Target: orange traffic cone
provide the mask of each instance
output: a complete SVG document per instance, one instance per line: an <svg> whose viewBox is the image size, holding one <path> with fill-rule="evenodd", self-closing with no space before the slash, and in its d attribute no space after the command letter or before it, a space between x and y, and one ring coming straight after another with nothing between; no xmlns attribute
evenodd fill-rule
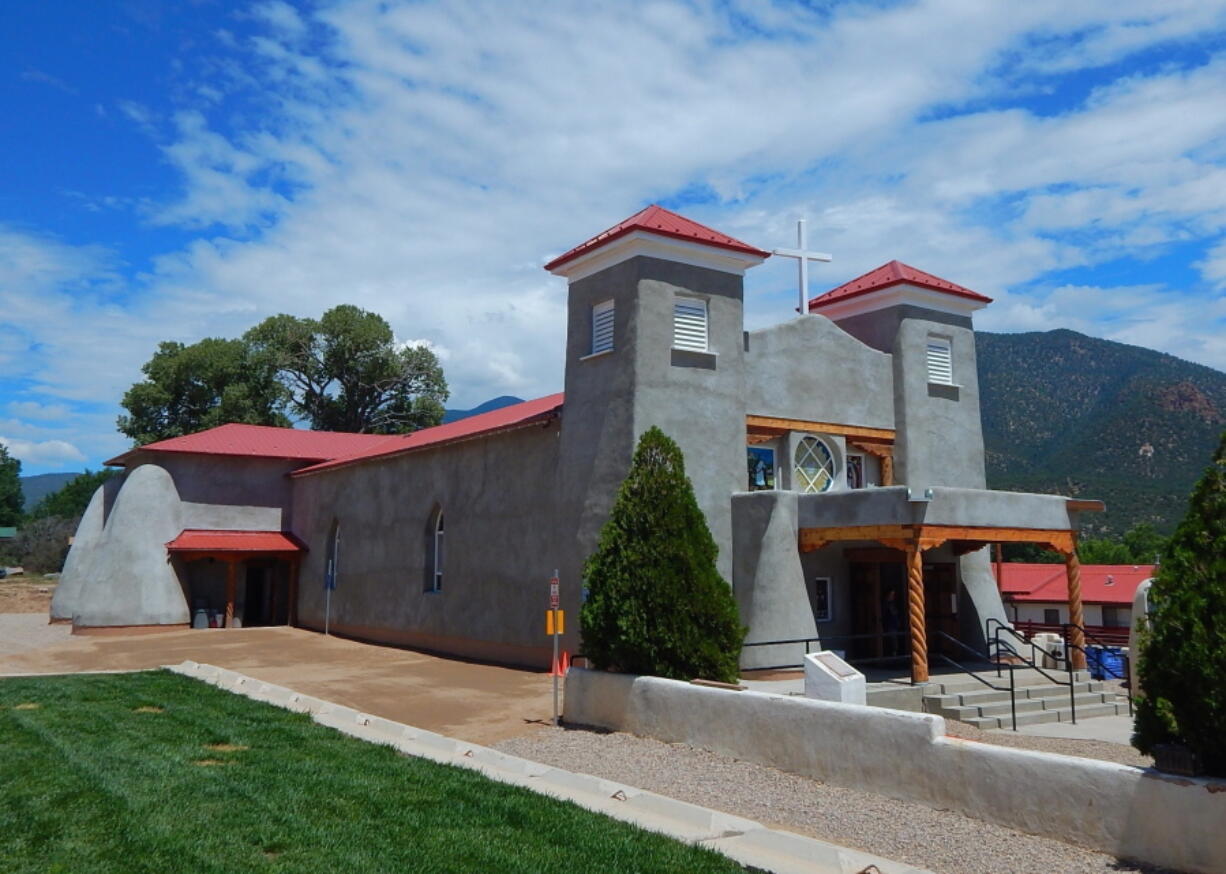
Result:
<svg viewBox="0 0 1226 874"><path fill-rule="evenodd" d="M565 676L569 670L570 666L570 657L567 651L563 650L561 658L561 676Z"/></svg>
<svg viewBox="0 0 1226 874"><path fill-rule="evenodd" d="M553 659L550 671L548 676L562 677L564 675L560 667L559 660L556 658Z"/></svg>

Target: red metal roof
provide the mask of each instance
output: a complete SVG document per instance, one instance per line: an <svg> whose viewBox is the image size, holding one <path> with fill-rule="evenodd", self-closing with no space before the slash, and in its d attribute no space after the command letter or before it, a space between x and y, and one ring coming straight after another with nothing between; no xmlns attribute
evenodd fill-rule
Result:
<svg viewBox="0 0 1226 874"><path fill-rule="evenodd" d="M547 263L544 269L552 270L610 242L638 230L662 236L690 241L765 258L770 256L769 252L757 248L657 205L653 204Z"/></svg>
<svg viewBox="0 0 1226 874"><path fill-rule="evenodd" d="M137 451L188 453L288 459L318 462L355 452L387 440L389 435L378 435L317 431L231 423L197 433L147 444L124 453L104 464L123 466Z"/></svg>
<svg viewBox="0 0 1226 874"><path fill-rule="evenodd" d="M186 529L166 545L169 552L240 552L281 553L306 551L306 547L291 534L277 531L251 531Z"/></svg>
<svg viewBox="0 0 1226 874"><path fill-rule="evenodd" d="M293 476L328 470L378 458L384 458L422 449L470 439L549 420L556 416L562 407L563 393L524 402L408 434L384 437L382 442L331 460L295 471Z"/></svg>
<svg viewBox="0 0 1226 874"><path fill-rule="evenodd" d="M1068 594L1065 564L1052 564L1003 563L1001 567L1001 588L1004 598L1009 601L1067 603ZM1081 565L1080 574L1083 603L1130 605L1140 582L1153 577L1155 565Z"/></svg>
<svg viewBox="0 0 1226 874"><path fill-rule="evenodd" d="M857 297L875 291L902 284L909 284L970 299L984 303L990 303L992 299L971 290L905 264L897 260L893 260L809 301L809 311L814 310L832 303Z"/></svg>

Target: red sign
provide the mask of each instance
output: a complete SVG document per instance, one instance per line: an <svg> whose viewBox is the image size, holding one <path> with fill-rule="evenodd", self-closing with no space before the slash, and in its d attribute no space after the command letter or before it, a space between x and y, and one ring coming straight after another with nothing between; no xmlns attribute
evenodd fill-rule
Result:
<svg viewBox="0 0 1226 874"><path fill-rule="evenodd" d="M560 600L559 587L559 581L557 577L553 577L550 581L550 609L556 610L559 609Z"/></svg>

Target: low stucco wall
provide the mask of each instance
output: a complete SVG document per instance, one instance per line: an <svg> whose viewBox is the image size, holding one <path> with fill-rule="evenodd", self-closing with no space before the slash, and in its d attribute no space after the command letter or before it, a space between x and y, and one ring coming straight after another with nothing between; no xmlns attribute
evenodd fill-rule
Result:
<svg viewBox="0 0 1226 874"><path fill-rule="evenodd" d="M1226 781L1178 778L1124 765L989 745L946 737L941 717L752 692L717 689L668 680L575 669L566 678L564 717L567 722L620 730L669 742L684 742L835 784L956 811L983 820L1129 858L1206 874L1226 869Z"/></svg>

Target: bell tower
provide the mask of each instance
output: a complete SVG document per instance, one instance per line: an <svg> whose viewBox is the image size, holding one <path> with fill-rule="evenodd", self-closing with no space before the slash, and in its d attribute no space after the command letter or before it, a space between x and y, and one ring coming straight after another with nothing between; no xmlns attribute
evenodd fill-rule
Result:
<svg viewBox="0 0 1226 874"><path fill-rule="evenodd" d="M560 490L576 525L575 550L580 562L593 551L619 486L627 473L638 436L655 425L680 445L695 493L719 549L718 568L731 581L731 492L744 488L745 456L743 274L770 254L654 204L548 263L546 269L569 280L564 409L560 439Z"/></svg>

